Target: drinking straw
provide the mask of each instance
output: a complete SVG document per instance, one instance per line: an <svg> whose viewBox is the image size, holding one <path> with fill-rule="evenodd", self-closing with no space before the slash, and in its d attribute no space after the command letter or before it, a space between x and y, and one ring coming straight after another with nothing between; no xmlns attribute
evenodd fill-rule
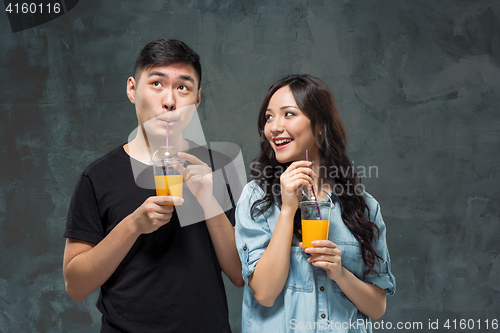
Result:
<svg viewBox="0 0 500 333"><path fill-rule="evenodd" d="M318 213L319 219L322 220L322 219L319 207L316 196L315 191L313 185L311 185L312 192L313 194L313 198L315 202ZM308 150L306 150L306 161L308 161Z"/></svg>
<svg viewBox="0 0 500 333"><path fill-rule="evenodd" d="M166 137L166 143L167 155L167 159L169 156L169 123L167 120ZM169 175L169 168L167 164L167 175Z"/></svg>

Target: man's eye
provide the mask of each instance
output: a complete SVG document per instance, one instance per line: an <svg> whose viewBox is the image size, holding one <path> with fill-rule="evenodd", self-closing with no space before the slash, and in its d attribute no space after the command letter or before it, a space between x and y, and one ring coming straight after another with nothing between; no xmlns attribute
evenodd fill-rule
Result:
<svg viewBox="0 0 500 333"><path fill-rule="evenodd" d="M178 89L182 91L187 91L188 90L186 86L179 86L179 88Z"/></svg>
<svg viewBox="0 0 500 333"><path fill-rule="evenodd" d="M156 87L161 87L162 85L160 82L156 81L154 83L153 81L153 86Z"/></svg>

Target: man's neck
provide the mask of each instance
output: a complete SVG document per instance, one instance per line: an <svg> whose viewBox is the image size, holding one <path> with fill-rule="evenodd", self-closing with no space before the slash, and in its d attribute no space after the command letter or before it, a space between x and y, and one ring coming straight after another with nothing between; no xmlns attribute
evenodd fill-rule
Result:
<svg viewBox="0 0 500 333"><path fill-rule="evenodd" d="M153 137L146 141L138 135L134 139L124 146L125 151L133 158L145 164L149 164L155 151L160 147L166 145L166 140L156 140L155 141ZM182 151L186 151L190 149L190 143L181 136L177 137L173 137L169 138L169 146L173 147L177 152Z"/></svg>

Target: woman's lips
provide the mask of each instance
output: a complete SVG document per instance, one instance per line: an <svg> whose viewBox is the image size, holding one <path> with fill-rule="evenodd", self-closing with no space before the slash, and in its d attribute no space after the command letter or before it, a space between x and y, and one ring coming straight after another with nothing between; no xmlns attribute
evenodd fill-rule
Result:
<svg viewBox="0 0 500 333"><path fill-rule="evenodd" d="M287 147L293 142L293 139L289 138L274 138L273 141L277 150L285 149Z"/></svg>

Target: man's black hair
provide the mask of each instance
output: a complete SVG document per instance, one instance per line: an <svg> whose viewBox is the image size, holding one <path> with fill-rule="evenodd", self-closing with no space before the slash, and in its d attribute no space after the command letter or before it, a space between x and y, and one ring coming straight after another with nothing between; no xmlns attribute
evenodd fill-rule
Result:
<svg viewBox="0 0 500 333"><path fill-rule="evenodd" d="M141 71L152 66L163 65L175 63L183 63L192 65L198 77L199 85L200 87L202 73L199 55L184 43L181 41L173 39L168 39L164 38L153 41L147 44L141 51L135 62L134 72L134 76L138 79Z"/></svg>

